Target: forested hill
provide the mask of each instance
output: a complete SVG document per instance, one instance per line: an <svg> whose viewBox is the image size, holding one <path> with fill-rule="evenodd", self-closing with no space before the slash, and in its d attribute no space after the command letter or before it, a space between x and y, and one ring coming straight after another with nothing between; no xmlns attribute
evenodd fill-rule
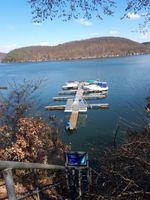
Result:
<svg viewBox="0 0 150 200"><path fill-rule="evenodd" d="M150 42L145 42L142 44L146 45L150 45Z"/></svg>
<svg viewBox="0 0 150 200"><path fill-rule="evenodd" d="M130 55L145 54L150 53L150 49L149 45L146 45L135 42L128 39L115 37L102 37L98 38L95 38L78 41L75 41L62 44L55 46L36 46L26 47L18 49L12 50L14 51L9 52L3 60L3 62L21 62L32 61L59 60L80 59L97 58L106 57L123 56Z"/></svg>
<svg viewBox="0 0 150 200"><path fill-rule="evenodd" d="M5 53L1 53L0 51L0 62L3 60L6 55Z"/></svg>

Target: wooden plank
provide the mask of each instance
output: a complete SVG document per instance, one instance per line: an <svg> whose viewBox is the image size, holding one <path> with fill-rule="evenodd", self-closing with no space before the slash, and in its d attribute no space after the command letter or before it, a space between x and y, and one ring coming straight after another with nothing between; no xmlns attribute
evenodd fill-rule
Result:
<svg viewBox="0 0 150 200"><path fill-rule="evenodd" d="M77 125L77 123L79 112L79 106L81 106L79 103L79 101L83 99L83 91L82 87L84 83L82 82L80 82L78 86L78 89L76 93L75 100L72 104L72 113L70 117L69 124L69 129L72 130L76 129ZM82 107L84 107L83 104Z"/></svg>
<svg viewBox="0 0 150 200"><path fill-rule="evenodd" d="M56 101L66 101L68 99L74 98L74 96L63 96L59 97L53 97L53 100Z"/></svg>
<svg viewBox="0 0 150 200"><path fill-rule="evenodd" d="M107 103L103 103L101 104L88 104L88 108L91 109L101 109L99 108L104 109L109 107L109 104Z"/></svg>
<svg viewBox="0 0 150 200"><path fill-rule="evenodd" d="M79 101L81 99L83 98L83 94L84 90L83 91L82 86L85 84L82 82L80 82L78 88L76 95L76 99L77 97Z"/></svg>
<svg viewBox="0 0 150 200"><path fill-rule="evenodd" d="M68 99L66 104L64 112L72 112L72 109L73 99Z"/></svg>
<svg viewBox="0 0 150 200"><path fill-rule="evenodd" d="M84 95L82 96L85 100L89 100L98 99L106 98L106 94L100 94L97 93L89 95ZM74 98L74 96L61 96L57 97L53 97L53 100L56 101L65 101L71 98Z"/></svg>
<svg viewBox="0 0 150 200"><path fill-rule="evenodd" d="M104 94L96 94L98 95L94 94L96 95L83 95L83 98L86 100L91 100L98 99L102 99L108 97Z"/></svg>
<svg viewBox="0 0 150 200"><path fill-rule="evenodd" d="M75 94L76 94L77 90L69 90L67 91L61 91L57 94L62 95Z"/></svg>
<svg viewBox="0 0 150 200"><path fill-rule="evenodd" d="M77 111L73 111L70 118L69 122L70 128L70 130L72 130L76 129L77 125L77 121L79 112Z"/></svg>
<svg viewBox="0 0 150 200"><path fill-rule="evenodd" d="M65 109L65 105L56 105L54 106L46 106L45 109L48 110L64 110Z"/></svg>

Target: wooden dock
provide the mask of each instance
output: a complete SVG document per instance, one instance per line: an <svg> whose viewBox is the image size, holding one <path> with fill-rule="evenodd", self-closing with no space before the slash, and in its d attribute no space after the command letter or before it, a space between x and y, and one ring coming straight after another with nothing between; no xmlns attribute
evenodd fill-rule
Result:
<svg viewBox="0 0 150 200"><path fill-rule="evenodd" d="M66 90L62 91L64 90L60 91L59 92L58 94L61 95L69 95L76 94L77 90L76 89L74 90ZM102 92L97 91L97 93L95 90L95 92L87 90L84 90L84 94L98 94L96 93L105 94L107 95L108 93L108 91L100 91Z"/></svg>
<svg viewBox="0 0 150 200"><path fill-rule="evenodd" d="M47 106L44 108L47 110L64 110L66 112L73 112L72 109L72 105L71 107L73 100L71 99L72 100L68 99L68 101L72 101L68 103L69 104L63 105ZM105 109L109 108L109 104L107 103L103 103L99 104L87 104L87 108L90 109ZM82 105L80 103L79 107L79 111L77 112L86 112L86 110L84 110L84 106L83 109L81 109L83 108L81 107L85 105Z"/></svg>
<svg viewBox="0 0 150 200"><path fill-rule="evenodd" d="M60 105L50 106L46 106L45 109L50 110L64 110L64 112L69 112L71 113L69 121L67 126L66 127L67 130L75 130L77 127L78 115L83 112L83 113L87 112L87 109L105 109L109 108L109 104L108 103L94 104L87 104L86 100L99 99L107 97L108 92L105 92L107 91L97 93L95 92L90 92L83 89L84 83L85 82L79 82L77 90L75 89L61 91L60 90L59 95L66 95L68 96L63 96L53 97L53 100L56 101L66 101L66 105Z"/></svg>
<svg viewBox="0 0 150 200"><path fill-rule="evenodd" d="M69 130L75 130L77 127L78 113L78 111L73 111L70 117L69 124L69 128L68 126Z"/></svg>
<svg viewBox="0 0 150 200"><path fill-rule="evenodd" d="M76 94L77 90L69 90L67 91L61 91L57 94L62 95L75 94Z"/></svg>
<svg viewBox="0 0 150 200"><path fill-rule="evenodd" d="M80 82L78 86L78 89L76 93L76 97L79 101L80 100L83 98L83 94L84 90L82 89L84 84L84 82Z"/></svg>
<svg viewBox="0 0 150 200"><path fill-rule="evenodd" d="M88 104L87 108L88 107L90 109L105 109L109 108L109 104L107 103L103 103L101 104Z"/></svg>
<svg viewBox="0 0 150 200"><path fill-rule="evenodd" d="M108 96L106 94L96 93L95 94L87 95L83 95L82 99L83 97L85 100L89 100L100 99L105 98ZM56 101L65 101L69 99L73 99L75 97L73 96L60 96L58 97L53 97L53 100Z"/></svg>
<svg viewBox="0 0 150 200"><path fill-rule="evenodd" d="M87 106L83 101L83 94L84 90L82 88L84 83L82 82L80 82L78 86L78 89L76 93L75 99L72 105L72 113L69 120L69 129L72 130L76 129L77 125L77 123L79 112L84 111L82 112L86 112L87 110Z"/></svg>
<svg viewBox="0 0 150 200"><path fill-rule="evenodd" d="M54 106L46 106L45 109L48 110L64 110L65 109L65 105L56 105Z"/></svg>

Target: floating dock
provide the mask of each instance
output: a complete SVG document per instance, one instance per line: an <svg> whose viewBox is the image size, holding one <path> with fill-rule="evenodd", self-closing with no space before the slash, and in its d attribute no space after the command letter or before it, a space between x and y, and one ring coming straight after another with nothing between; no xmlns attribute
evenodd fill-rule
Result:
<svg viewBox="0 0 150 200"><path fill-rule="evenodd" d="M61 90L63 91L59 91L58 94L61 95L67 95L76 94L77 90ZM107 96L108 92L109 91L100 91L102 92L98 91L94 91L84 90L84 94L98 94L96 93L102 94L106 94Z"/></svg>
<svg viewBox="0 0 150 200"><path fill-rule="evenodd" d="M109 108L109 104L107 103L104 103L100 104L88 104L87 108L92 109L105 109Z"/></svg>
<svg viewBox="0 0 150 200"><path fill-rule="evenodd" d="M82 89L85 87L83 87L85 83L83 82L79 82L77 89L73 89L65 90L59 92L59 95L69 95L67 96L52 97L54 101L66 101L66 105L60 105L50 106L46 106L45 109L50 110L64 110L64 112L69 112L71 113L67 128L67 129L71 130L75 130L77 127L77 122L79 113L83 113L87 112L87 109L106 109L110 106L109 105L108 103L94 104L88 104L85 100L99 99L106 98L108 93L107 91L99 92L93 92Z"/></svg>
<svg viewBox="0 0 150 200"><path fill-rule="evenodd" d="M68 110L65 105L56 105L54 106L46 106L45 109L48 110L64 110L65 113L66 112L72 112L72 110L70 106L71 105L67 106L68 108L69 106ZM105 109L109 108L109 104L107 103L103 103L99 104L87 104L87 108L90 109ZM80 109L79 113L80 112L87 112L82 109ZM65 110L66 109L66 111Z"/></svg>
<svg viewBox="0 0 150 200"><path fill-rule="evenodd" d="M61 91L57 94L62 95L75 94L76 94L77 90L67 90L65 91Z"/></svg>
<svg viewBox="0 0 150 200"><path fill-rule="evenodd" d="M78 113L78 111L73 111L70 117L69 124L69 125L68 129L71 130L75 130L77 127Z"/></svg>
<svg viewBox="0 0 150 200"><path fill-rule="evenodd" d="M80 82L78 86L78 91L77 89L76 95L74 101L73 100L71 105L70 103L71 109L71 111L72 113L69 120L69 130L73 130L77 128L77 123L79 112L87 112L87 106L85 102L83 100L83 90L82 88L84 83L82 82ZM69 99L68 100L69 102Z"/></svg>
<svg viewBox="0 0 150 200"><path fill-rule="evenodd" d="M64 112L71 112L75 111L80 112L87 112L87 106L85 102L86 101L78 100L80 101L72 99L68 99L66 104Z"/></svg>
<svg viewBox="0 0 150 200"><path fill-rule="evenodd" d="M56 105L54 106L46 106L45 109L48 110L64 110L65 109L65 105Z"/></svg>
<svg viewBox="0 0 150 200"><path fill-rule="evenodd" d="M106 98L108 96L106 94L96 93L95 94L87 95L83 95L83 99L87 100L98 99ZM61 96L57 97L53 97L53 100L56 101L66 101L66 100L74 98L74 96Z"/></svg>

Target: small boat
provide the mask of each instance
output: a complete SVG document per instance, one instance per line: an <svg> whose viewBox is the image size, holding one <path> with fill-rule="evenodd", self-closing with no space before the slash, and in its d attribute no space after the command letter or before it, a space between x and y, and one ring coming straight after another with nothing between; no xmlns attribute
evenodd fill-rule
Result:
<svg viewBox="0 0 150 200"><path fill-rule="evenodd" d="M91 92L93 91L94 92L98 92L107 91L109 88L107 82L95 82L97 83L88 84L90 85L85 84L83 87L84 90Z"/></svg>
<svg viewBox="0 0 150 200"><path fill-rule="evenodd" d="M70 89L77 89L79 84L79 82L77 81L69 81L71 82L66 82L64 86L61 88L65 90Z"/></svg>

